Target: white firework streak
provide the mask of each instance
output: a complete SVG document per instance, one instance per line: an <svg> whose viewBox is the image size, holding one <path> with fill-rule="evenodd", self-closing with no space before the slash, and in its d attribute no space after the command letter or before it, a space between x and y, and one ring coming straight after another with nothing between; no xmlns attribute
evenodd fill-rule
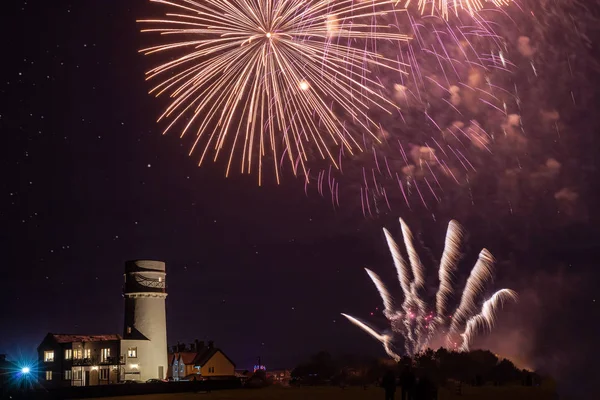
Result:
<svg viewBox="0 0 600 400"><path fill-rule="evenodd" d="M397 361L399 361L401 357L392 350L390 342L391 340L390 335L380 334L376 331L363 322L352 316L342 313L341 314L354 324L362 329L376 339L382 343L387 354L391 357Z"/></svg>
<svg viewBox="0 0 600 400"><path fill-rule="evenodd" d="M367 273L375 285L383 301L385 309L384 313L387 317L392 315L394 311L393 308L393 300L385 286L378 275L369 269L365 268Z"/></svg>
<svg viewBox="0 0 600 400"><path fill-rule="evenodd" d="M410 309L416 303L412 300L411 291L411 274L410 269L402 255L396 242L388 230L384 228L383 231L394 262L398 277L399 282L401 286L404 298L402 305L404 315L410 315ZM405 327L407 333L405 343L405 348L408 354L412 345L414 347L414 339L410 325L410 319L404 318L402 321Z"/></svg>
<svg viewBox="0 0 600 400"><path fill-rule="evenodd" d="M447 319L448 298L453 294L453 283L452 279L460 257L460 247L463 234L460 224L456 220L451 220L448 226L445 241L444 249L441 260L439 270L439 288L436 297L436 317L429 322L428 336L426 341L429 342L437 330L438 326L446 323Z"/></svg>
<svg viewBox="0 0 600 400"><path fill-rule="evenodd" d="M424 272L424 268L417 253L413 243L413 236L407 224L400 218L400 222L403 235L403 239L406 247L414 279L411 285L411 299L416 305L415 317L417 328L417 337L416 344L417 348L420 348L422 344L420 340L424 336L422 336L424 317L426 313L426 305L422 300L419 294L419 290L423 288L425 283Z"/></svg>
<svg viewBox="0 0 600 400"><path fill-rule="evenodd" d="M516 302L518 300L518 296L515 291L508 289L501 289L495 293L491 298L484 302L480 313L470 318L467 322L465 330L461 335L463 339L463 343L460 349L462 351L469 351L469 347L473 336L478 330L483 328L484 330L491 331L495 323L497 309L503 306L504 302L511 300Z"/></svg>
<svg viewBox="0 0 600 400"><path fill-rule="evenodd" d="M411 279L410 272L409 268L401 254L399 248L397 244L388 230L384 228L383 230L386 238L387 243L393 258L394 264L396 268L399 281L402 288L403 294L405 298L410 297L410 283Z"/></svg>
<svg viewBox="0 0 600 400"><path fill-rule="evenodd" d="M444 323L446 319L448 298L450 297L453 291L452 278L457 267L460 255L460 246L463 235L462 229L460 225L457 221L453 220L449 223L446 236L444 250L440 264L439 273L439 289L436 295L436 308L437 318L435 319L436 323Z"/></svg>
<svg viewBox="0 0 600 400"><path fill-rule="evenodd" d="M404 340L406 354L413 355L425 349L436 335L445 334L447 343L453 342L453 335L459 334L462 340L458 350L467 351L474 335L482 328L487 331L491 330L495 322L495 312L506 300L517 300L517 293L509 289L500 289L478 309L477 300L492 276L494 259L491 253L486 249L482 250L467 280L460 303L455 312L449 327L446 315L448 308L448 300L454 291L452 278L460 257L460 248L463 231L459 223L453 220L449 224L439 270L439 285L435 303L436 316L429 323L427 330L423 329L423 321L429 320L430 316L425 319L427 304L420 296L418 289L425 286L424 268L413 245L411 233L404 221L400 220L405 244L413 273L411 282L410 270L391 234L384 228L386 240L394 261L403 295L402 311L394 309L394 300L378 275L369 269L365 269L378 290L385 307L384 314L388 320L394 333L401 334ZM398 361L399 357L392 345L392 335L380 333L363 322L347 314L341 314L382 343L387 354ZM416 315L417 324L411 323ZM418 308L417 314L410 307ZM459 330L464 326L461 334Z"/></svg>
<svg viewBox="0 0 600 400"><path fill-rule="evenodd" d="M480 253L478 259L467 280L465 288L458 308L453 316L450 328L450 335L456 333L461 325L465 323L468 317L476 312L477 306L475 302L477 297L484 289L485 284L492 276L494 259L492 255L487 249L483 249Z"/></svg>

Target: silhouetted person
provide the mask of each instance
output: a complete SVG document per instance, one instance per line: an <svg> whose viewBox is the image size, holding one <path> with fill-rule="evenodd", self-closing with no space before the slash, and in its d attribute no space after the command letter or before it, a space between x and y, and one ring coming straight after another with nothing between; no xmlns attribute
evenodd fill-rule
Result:
<svg viewBox="0 0 600 400"><path fill-rule="evenodd" d="M433 382L429 379L425 373L421 373L416 385L415 396L415 400L432 400L436 398L435 393L436 391Z"/></svg>
<svg viewBox="0 0 600 400"><path fill-rule="evenodd" d="M414 400L414 395L415 381L416 379L414 373L410 365L406 365L401 375L400 380L401 390L402 396L402 400Z"/></svg>
<svg viewBox="0 0 600 400"><path fill-rule="evenodd" d="M475 378L475 386L482 386L483 384L483 379L481 375L477 374Z"/></svg>
<svg viewBox="0 0 600 400"><path fill-rule="evenodd" d="M385 400L394 400L396 388L396 378L393 372L392 371L388 371L383 378L381 383L381 387L385 390Z"/></svg>

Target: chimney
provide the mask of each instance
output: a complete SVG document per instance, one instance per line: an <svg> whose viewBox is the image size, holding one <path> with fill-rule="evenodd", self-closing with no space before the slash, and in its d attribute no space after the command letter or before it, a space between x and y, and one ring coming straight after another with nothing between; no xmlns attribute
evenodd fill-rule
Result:
<svg viewBox="0 0 600 400"><path fill-rule="evenodd" d="M208 341L208 348L213 348L214 345L214 341L210 340L212 341Z"/></svg>
<svg viewBox="0 0 600 400"><path fill-rule="evenodd" d="M196 339L194 340L196 351L200 351L201 350L201 346L198 345L200 344L198 339Z"/></svg>
<svg viewBox="0 0 600 400"><path fill-rule="evenodd" d="M204 341L199 341L198 344L198 349L200 350L204 348L205 346L205 345Z"/></svg>
<svg viewBox="0 0 600 400"><path fill-rule="evenodd" d="M190 350L191 352L195 352L196 350L196 344L194 343L190 343Z"/></svg>

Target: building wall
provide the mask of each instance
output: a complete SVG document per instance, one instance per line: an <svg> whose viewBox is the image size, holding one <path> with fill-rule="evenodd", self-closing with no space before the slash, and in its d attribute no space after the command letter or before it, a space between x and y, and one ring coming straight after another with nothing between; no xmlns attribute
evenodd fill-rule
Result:
<svg viewBox="0 0 600 400"><path fill-rule="evenodd" d="M119 364L120 348L120 342L112 340L89 342L57 343L52 339L45 339L38 348L39 366L39 380L45 387L68 386L87 386L111 383L110 377L106 380L99 380L99 369L104 368L111 369ZM45 361L45 355L46 351L54 351L54 361L50 362ZM109 349L109 358L103 360L102 353L103 349ZM47 379L47 371L51 372L51 380ZM66 350L70 350L70 358L66 357ZM78 353L81 357L77 358Z"/></svg>
<svg viewBox="0 0 600 400"><path fill-rule="evenodd" d="M222 352L218 351L205 363L206 364L201 366L201 375L205 377L214 376L235 376L235 366L224 356Z"/></svg>
<svg viewBox="0 0 600 400"><path fill-rule="evenodd" d="M164 379L158 377L158 367L156 364L156 355L152 353L155 351L155 346L148 340L124 340L121 341L121 350L124 362L123 374L122 379L127 380L138 380L145 381L149 379ZM136 348L137 352L136 357L129 357L128 352L129 348ZM166 377L167 367L167 362L164 363L163 373Z"/></svg>
<svg viewBox="0 0 600 400"><path fill-rule="evenodd" d="M38 375L37 379L45 386L49 387L66 386L70 386L70 381L65 379L65 371L71 368L71 361L64 359L64 352L65 348L70 347L70 344L62 345L46 338L38 348ZM54 357L54 361L45 361L45 353L49 351L53 352ZM47 374L49 370L51 380L48 380Z"/></svg>
<svg viewBox="0 0 600 400"><path fill-rule="evenodd" d="M112 365L90 366L89 365L81 366L76 365L72 367L72 375L71 386L93 386L100 385L115 384L119 382L119 371L120 367ZM107 371L103 376L102 371ZM106 380L102 378L106 376Z"/></svg>

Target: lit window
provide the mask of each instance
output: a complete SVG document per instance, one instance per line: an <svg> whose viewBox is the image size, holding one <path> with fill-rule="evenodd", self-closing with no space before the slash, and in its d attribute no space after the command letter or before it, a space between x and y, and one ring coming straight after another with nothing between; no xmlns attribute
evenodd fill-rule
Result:
<svg viewBox="0 0 600 400"><path fill-rule="evenodd" d="M74 372L74 380L82 380L82 370L80 369L76 369Z"/></svg>
<svg viewBox="0 0 600 400"><path fill-rule="evenodd" d="M104 369L100 369L99 374L99 379L102 380L108 380L109 378L109 370L106 368L102 368Z"/></svg>
<svg viewBox="0 0 600 400"><path fill-rule="evenodd" d="M72 370L65 370L64 377L65 380L71 380L72 378Z"/></svg>
<svg viewBox="0 0 600 400"><path fill-rule="evenodd" d="M44 351L44 362L53 362L54 360L54 351Z"/></svg>
<svg viewBox="0 0 600 400"><path fill-rule="evenodd" d="M110 356L110 348L103 348L101 351L101 362L107 362Z"/></svg>
<svg viewBox="0 0 600 400"><path fill-rule="evenodd" d="M72 359L72 349L66 349L65 352L65 360L69 360Z"/></svg>
<svg viewBox="0 0 600 400"><path fill-rule="evenodd" d="M91 349L84 349L83 354L83 358L86 359L90 359L91 357Z"/></svg>
<svg viewBox="0 0 600 400"><path fill-rule="evenodd" d="M81 359L82 357L82 349L80 348L76 348L78 349L73 349L73 359Z"/></svg>
<svg viewBox="0 0 600 400"><path fill-rule="evenodd" d="M46 371L45 376L46 374L46 380L48 381L52 380L52 371Z"/></svg>
<svg viewBox="0 0 600 400"><path fill-rule="evenodd" d="M132 328L131 327L127 327L127 334L131 334L132 330Z"/></svg>
<svg viewBox="0 0 600 400"><path fill-rule="evenodd" d="M132 347L128 348L128 357L131 358L137 358L137 347Z"/></svg>

